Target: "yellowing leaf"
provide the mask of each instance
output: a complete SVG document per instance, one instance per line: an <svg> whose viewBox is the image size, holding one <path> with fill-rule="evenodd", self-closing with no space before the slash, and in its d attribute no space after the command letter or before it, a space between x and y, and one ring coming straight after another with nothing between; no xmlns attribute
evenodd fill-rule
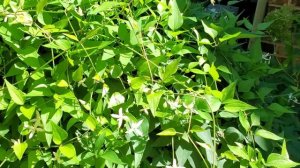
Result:
<svg viewBox="0 0 300 168"><path fill-rule="evenodd" d="M29 119L31 119L33 114L34 114L36 108L35 107L35 106L28 105L24 105L20 107L20 110L25 117Z"/></svg>
<svg viewBox="0 0 300 168"><path fill-rule="evenodd" d="M72 144L68 143L70 144L62 145L60 146L59 149L62 154L68 158L74 158L72 157L76 156L76 150L75 148Z"/></svg>
<svg viewBox="0 0 300 168"><path fill-rule="evenodd" d="M58 87L68 87L69 86L67 82L64 80L60 80L57 84Z"/></svg>
<svg viewBox="0 0 300 168"><path fill-rule="evenodd" d="M217 71L217 68L213 65L215 64L212 64L209 70L209 74L211 75L214 81L219 81L219 75Z"/></svg>
<svg viewBox="0 0 300 168"><path fill-rule="evenodd" d="M176 135L176 130L173 128L169 128L157 134L159 136L172 136Z"/></svg>
<svg viewBox="0 0 300 168"><path fill-rule="evenodd" d="M98 73L96 74L95 75L93 78L96 82L100 82L101 81L101 77Z"/></svg>
<svg viewBox="0 0 300 168"><path fill-rule="evenodd" d="M24 105L25 99L24 93L11 84L5 79L5 83L7 87L9 94L12 100L15 103L19 105Z"/></svg>
<svg viewBox="0 0 300 168"><path fill-rule="evenodd" d="M21 143L22 142L18 141L14 143L13 147L12 147L15 154L19 160L21 160L23 156L23 155L26 150L28 146L29 145L25 142Z"/></svg>
<svg viewBox="0 0 300 168"><path fill-rule="evenodd" d="M64 35L73 40L78 41L79 41L77 37L75 35L67 34L68 33L63 33Z"/></svg>

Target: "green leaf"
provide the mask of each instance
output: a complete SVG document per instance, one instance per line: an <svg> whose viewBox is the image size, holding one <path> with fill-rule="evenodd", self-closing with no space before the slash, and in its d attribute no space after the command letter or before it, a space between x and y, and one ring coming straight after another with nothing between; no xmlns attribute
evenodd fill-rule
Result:
<svg viewBox="0 0 300 168"><path fill-rule="evenodd" d="M119 26L118 31L118 35L120 38L122 40L126 43L130 42L129 41L130 35L128 29L127 31L127 27L125 23L121 23Z"/></svg>
<svg viewBox="0 0 300 168"><path fill-rule="evenodd" d="M36 109L36 107L31 105L22 105L24 106L20 106L20 110L25 117L29 119L31 119L33 114L34 114L34 113Z"/></svg>
<svg viewBox="0 0 300 168"><path fill-rule="evenodd" d="M11 84L5 79L5 83L7 87L9 94L13 102L19 105L24 105L25 101L25 94L21 91Z"/></svg>
<svg viewBox="0 0 300 168"><path fill-rule="evenodd" d="M44 84L40 84L36 86L25 96L28 97L39 97L48 96L52 96L53 94L48 86Z"/></svg>
<svg viewBox="0 0 300 168"><path fill-rule="evenodd" d="M176 135L176 130L173 128L167 128L169 129L164 130L156 135L160 136L172 136Z"/></svg>
<svg viewBox="0 0 300 168"><path fill-rule="evenodd" d="M74 81L78 82L82 80L83 74L83 68L81 64L72 74L72 77Z"/></svg>
<svg viewBox="0 0 300 168"><path fill-rule="evenodd" d="M18 159L21 160L23 156L23 155L26 150L28 146L29 145L25 142L21 143L20 141L16 142L15 142L12 148L13 148L13 150Z"/></svg>
<svg viewBox="0 0 300 168"><path fill-rule="evenodd" d="M137 45L139 43L138 36L135 32L134 30L130 30L130 44L133 45Z"/></svg>
<svg viewBox="0 0 300 168"><path fill-rule="evenodd" d="M223 37L219 38L219 41L222 42L232 39L238 37L241 33L242 32L238 32L234 34L225 34Z"/></svg>
<svg viewBox="0 0 300 168"><path fill-rule="evenodd" d="M212 77L214 81L219 81L219 75L217 71L217 68L213 65L215 64L212 64L208 72L209 72L209 73Z"/></svg>
<svg viewBox="0 0 300 168"><path fill-rule="evenodd" d="M169 78L171 77L171 75L175 74L177 72L179 61L180 63L180 58L179 58L175 60L174 60L166 66L165 71L163 75L162 80L164 81Z"/></svg>
<svg viewBox="0 0 300 168"><path fill-rule="evenodd" d="M72 158L76 156L76 150L74 146L72 145L74 144L68 143L70 144L62 145L60 146L59 149L62 154L68 158Z"/></svg>
<svg viewBox="0 0 300 168"><path fill-rule="evenodd" d="M111 72L111 76L114 78L119 78L122 74L123 73L122 68L118 65L113 65Z"/></svg>
<svg viewBox="0 0 300 168"><path fill-rule="evenodd" d="M49 43L44 45L44 47L56 49L60 49L66 51L70 49L71 47L71 41L63 39L57 39L59 40L55 40Z"/></svg>
<svg viewBox="0 0 300 168"><path fill-rule="evenodd" d="M300 163L297 163L293 161L288 158L286 158L286 157L276 153L272 153L268 156L267 161L265 165L270 167L287 168L291 168L296 167L300 165Z"/></svg>
<svg viewBox="0 0 300 168"><path fill-rule="evenodd" d="M239 146L235 146L227 145L231 152L235 155L244 159L249 160L249 158L247 153L245 149L245 148Z"/></svg>
<svg viewBox="0 0 300 168"><path fill-rule="evenodd" d="M168 26L174 31L180 28L183 24L183 17L178 7L176 0L170 0L169 5L170 3L171 9L171 14L168 19Z"/></svg>
<svg viewBox="0 0 300 168"><path fill-rule="evenodd" d="M222 100L223 102L227 100L233 99L234 97L235 92L236 82L232 82L232 83L222 90Z"/></svg>
<svg viewBox="0 0 300 168"><path fill-rule="evenodd" d="M219 33L215 30L209 27L202 21L201 21L204 28L205 33L206 33L211 37L214 39L215 39L218 34Z"/></svg>
<svg viewBox="0 0 300 168"><path fill-rule="evenodd" d="M49 0L39 0L36 6L36 13L38 14L42 13L44 8L47 4L47 1Z"/></svg>
<svg viewBox="0 0 300 168"><path fill-rule="evenodd" d="M244 129L248 132L250 129L251 128L249 123L247 119L247 117L245 113L246 112L240 111L239 116L239 120Z"/></svg>
<svg viewBox="0 0 300 168"><path fill-rule="evenodd" d="M96 119L90 115L88 115L85 120L83 124L91 130L94 131L96 127L97 123Z"/></svg>
<svg viewBox="0 0 300 168"><path fill-rule="evenodd" d="M119 58L121 65L122 63L123 68L124 68L131 62L131 58L134 56L133 52L123 52L120 54L120 58Z"/></svg>
<svg viewBox="0 0 300 168"><path fill-rule="evenodd" d="M211 95L207 95L203 96L205 97L206 104L210 105L209 106L209 112L215 112L219 110L221 105L221 103L219 99ZM205 107L204 109L206 109Z"/></svg>
<svg viewBox="0 0 300 168"><path fill-rule="evenodd" d="M203 128L197 125L193 125L191 129L191 132L200 132L205 131Z"/></svg>
<svg viewBox="0 0 300 168"><path fill-rule="evenodd" d="M68 136L68 133L63 129L56 124L52 121L50 121L52 127L53 141L55 144L60 145L64 139L65 140Z"/></svg>
<svg viewBox="0 0 300 168"><path fill-rule="evenodd" d="M274 141L282 140L283 138L273 133L263 129L260 129L256 131L255 134L256 135L267 139L276 140Z"/></svg>
<svg viewBox="0 0 300 168"><path fill-rule="evenodd" d="M279 117L284 114L287 113L294 113L294 112L288 109L288 108L281 105L277 103L272 103L269 107L268 105L268 109L272 110L276 115L278 117Z"/></svg>
<svg viewBox="0 0 300 168"><path fill-rule="evenodd" d="M239 100L233 99L231 99L224 102L224 105L225 103L224 109L229 112L236 112L250 110L255 109L257 108L246 103Z"/></svg>
<svg viewBox="0 0 300 168"><path fill-rule="evenodd" d="M114 151L108 150L110 151L107 151L101 155L101 159L102 158L110 162L117 164L124 164L124 162L122 162L122 161Z"/></svg>
<svg viewBox="0 0 300 168"><path fill-rule="evenodd" d="M144 83L146 79L145 77L137 77L135 78L129 78L129 82L131 87L135 90L137 90L141 89L141 88Z"/></svg>
<svg viewBox="0 0 300 168"><path fill-rule="evenodd" d="M283 142L282 147L281 155L285 157L285 158L289 158L289 156L286 146L286 142L284 138Z"/></svg>
<svg viewBox="0 0 300 168"><path fill-rule="evenodd" d="M158 106L162 95L163 95L164 91L157 91L159 92L154 92L149 94L145 97L147 97L148 104L149 102L149 107L151 111L153 116L155 116L156 110Z"/></svg>
<svg viewBox="0 0 300 168"><path fill-rule="evenodd" d="M57 86L60 87L65 88L69 86L67 82L68 81L62 80L61 80L57 82Z"/></svg>
<svg viewBox="0 0 300 168"><path fill-rule="evenodd" d="M100 4L102 5L100 5L91 13L95 14L100 12L104 12L110 10L114 9L112 8L117 8L121 6L125 6L128 5L124 2L123 2L107 1L102 3Z"/></svg>

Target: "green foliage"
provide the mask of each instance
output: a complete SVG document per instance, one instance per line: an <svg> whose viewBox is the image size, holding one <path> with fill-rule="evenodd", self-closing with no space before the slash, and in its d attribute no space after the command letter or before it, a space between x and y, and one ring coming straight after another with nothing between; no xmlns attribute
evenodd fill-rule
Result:
<svg viewBox="0 0 300 168"><path fill-rule="evenodd" d="M111 1L79 0L33 0L23 1L3 0L0 6L1 17L0 28L1 45L0 58L2 84L0 88L0 165L4 167L254 167L294 167L299 165L299 130L300 124L296 117L299 93L299 81L292 75L287 76L285 69L264 62L260 45L255 43L249 51L242 48L237 40L259 37L266 26L261 25L261 30L255 33L249 20L240 20L230 12L223 13L221 17L212 17L201 4L192 4L187 0L183 1L175 0L166 1L140 0Z"/></svg>

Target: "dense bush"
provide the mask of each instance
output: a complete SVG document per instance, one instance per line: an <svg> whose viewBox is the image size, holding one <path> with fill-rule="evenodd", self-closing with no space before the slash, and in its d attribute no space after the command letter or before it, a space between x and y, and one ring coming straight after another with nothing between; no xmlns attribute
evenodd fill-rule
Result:
<svg viewBox="0 0 300 168"><path fill-rule="evenodd" d="M123 1L69 0L21 0L17 2L4 0L0 6L1 18L0 28L1 44L0 57L2 84L0 91L0 140L0 159L2 167L70 167L76 165L82 167L234 167L293 167L300 165L289 158L299 161L299 121L295 113L299 108L299 73L291 73L276 64L273 58L261 52L260 40L254 40L249 50L245 50L242 44L246 39L260 37L270 23L263 23L254 28L248 20L241 20L230 12L225 12L217 15L205 10L201 4L192 4L187 0L127 0Z"/></svg>

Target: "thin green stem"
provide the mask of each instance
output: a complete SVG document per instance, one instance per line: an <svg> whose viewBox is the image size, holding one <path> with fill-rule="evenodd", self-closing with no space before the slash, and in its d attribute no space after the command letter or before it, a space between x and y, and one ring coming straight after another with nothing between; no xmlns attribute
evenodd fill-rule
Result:
<svg viewBox="0 0 300 168"><path fill-rule="evenodd" d="M189 134L188 137L191 142L195 148L197 152L203 161L206 167L207 168L209 168L208 164L205 159L201 152L200 151L195 143L190 136Z"/></svg>

